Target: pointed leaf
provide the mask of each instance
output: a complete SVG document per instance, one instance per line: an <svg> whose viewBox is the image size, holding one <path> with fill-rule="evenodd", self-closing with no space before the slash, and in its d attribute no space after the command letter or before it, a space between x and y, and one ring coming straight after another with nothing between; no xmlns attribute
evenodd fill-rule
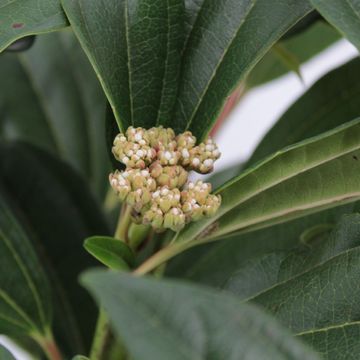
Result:
<svg viewBox="0 0 360 360"><path fill-rule="evenodd" d="M14 41L24 36L58 30L67 26L68 25L67 20L63 12L60 4L60 0L29 0L25 2L22 0L4 0L0 5L0 52Z"/></svg>
<svg viewBox="0 0 360 360"><path fill-rule="evenodd" d="M123 242L115 238L107 237L94 236L89 238L85 240L84 245L85 249L98 260L111 269L118 270L129 270L129 267L134 265L135 260L134 255L130 248Z"/></svg>
<svg viewBox="0 0 360 360"><path fill-rule="evenodd" d="M315 7L324 17L327 20L333 25L359 49L360 49L360 4L358 0L310 0Z"/></svg>
<svg viewBox="0 0 360 360"><path fill-rule="evenodd" d="M98 75L113 110L120 129L124 131L129 125L149 127L168 121L176 98L177 86L180 64L180 53L183 43L182 35L183 27L183 2L178 0L123 0L119 1L77 0L63 0L63 6L73 29L90 59Z"/></svg>
<svg viewBox="0 0 360 360"><path fill-rule="evenodd" d="M259 359L264 357L280 359L317 359L315 355L300 343L296 342L287 332L279 327L270 317L250 305L241 304L236 298L207 289L185 284L148 278L138 278L125 274L110 273L102 271L91 271L82 276L82 282L93 294L108 313L115 329L134 358L141 360L183 359L206 358L210 353L213 358Z"/></svg>
<svg viewBox="0 0 360 360"><path fill-rule="evenodd" d="M182 231L177 238L178 243L185 242L178 247L184 247L194 239L203 237L203 242L237 231L248 231L298 217L346 202L357 201L360 196L357 163L360 156L360 120L355 120L328 132L282 150L262 162L247 170L217 191L222 197L222 206L214 218L192 224ZM193 244L201 242L197 240Z"/></svg>
<svg viewBox="0 0 360 360"><path fill-rule="evenodd" d="M196 18L192 17L187 19L188 26L193 23L183 55L182 75L175 115L175 121L168 124L172 124L178 132L187 129L191 130L201 141L210 130L221 110L227 98L238 84L240 80L244 78L256 63L287 30L312 9L308 2L289 0L270 2L266 0L230 0L222 1L213 0L212 1L187 1L188 12L199 7Z"/></svg>
<svg viewBox="0 0 360 360"><path fill-rule="evenodd" d="M318 21L303 32L291 37L292 38L281 39L280 44L287 52L291 54L302 64L310 59L341 38L340 34L330 25L322 21ZM246 86L251 87L258 86L264 83L272 80L289 72L289 70L272 49L259 61L246 79Z"/></svg>

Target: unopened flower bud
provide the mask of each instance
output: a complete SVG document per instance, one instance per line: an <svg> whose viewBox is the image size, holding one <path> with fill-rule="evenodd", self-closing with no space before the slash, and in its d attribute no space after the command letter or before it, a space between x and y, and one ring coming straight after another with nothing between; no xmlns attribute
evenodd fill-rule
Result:
<svg viewBox="0 0 360 360"><path fill-rule="evenodd" d="M185 216L181 209L177 207L173 207L165 214L164 218L164 222L163 226L172 230L176 232L181 230L185 225L186 221L185 220Z"/></svg>
<svg viewBox="0 0 360 360"><path fill-rule="evenodd" d="M190 153L189 163L188 167L191 169L204 174L208 173L212 171L214 166L214 162L219 158L221 154L219 151L217 146L214 141L209 137L205 142L191 149L189 153Z"/></svg>
<svg viewBox="0 0 360 360"><path fill-rule="evenodd" d="M112 187L115 191L116 193L119 197L121 201L124 201L127 196L131 190L131 185L129 181L121 175L123 174L117 170L115 172L110 174L109 176L109 180Z"/></svg>
<svg viewBox="0 0 360 360"><path fill-rule="evenodd" d="M151 146L157 150L159 150L160 146L168 147L169 144L174 141L175 137L175 135L174 131L170 128L164 128L161 126L159 127L154 127L148 130L147 132L149 140Z"/></svg>

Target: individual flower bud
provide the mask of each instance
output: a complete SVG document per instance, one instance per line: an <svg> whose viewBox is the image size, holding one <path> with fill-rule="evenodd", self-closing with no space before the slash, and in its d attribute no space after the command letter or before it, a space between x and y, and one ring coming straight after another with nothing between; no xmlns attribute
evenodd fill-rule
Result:
<svg viewBox="0 0 360 360"><path fill-rule="evenodd" d="M179 160L182 166L188 166L190 163L190 150L194 147L196 142L196 138L192 135L190 131L187 131L177 136L176 140L177 142L177 148L180 154L180 160Z"/></svg>
<svg viewBox="0 0 360 360"><path fill-rule="evenodd" d="M177 207L173 207L165 214L164 218L164 222L163 224L164 228L168 228L176 232L180 231L185 225L186 221L185 220L185 216L181 209Z"/></svg>
<svg viewBox="0 0 360 360"><path fill-rule="evenodd" d="M157 153L157 158L161 165L176 165L178 162L181 156L179 151L170 149L170 148L162 146L160 146L160 150Z"/></svg>
<svg viewBox="0 0 360 360"><path fill-rule="evenodd" d="M206 204L204 205L203 206L203 211L205 216L210 217L214 216L218 210L221 204L221 197L220 195L216 195L210 194L206 200Z"/></svg>
<svg viewBox="0 0 360 360"><path fill-rule="evenodd" d="M151 193L148 189L144 188L140 188L138 189L130 192L127 197L126 199L126 203L134 208L135 211L139 212L150 202L152 198Z"/></svg>
<svg viewBox="0 0 360 360"><path fill-rule="evenodd" d="M149 140L150 144L155 150L159 150L160 146L168 147L169 144L175 139L175 135L174 131L170 128L164 128L162 126L158 127L154 127L148 130L147 133ZM173 145L169 146L172 147Z"/></svg>
<svg viewBox="0 0 360 360"><path fill-rule="evenodd" d="M150 176L150 172L147 170L133 169L131 169L124 173L129 173L128 178L131 183L131 185L133 190L140 189L146 189L152 192L156 189L157 185L155 180Z"/></svg>
<svg viewBox="0 0 360 360"><path fill-rule="evenodd" d="M170 208L175 207L180 205L181 194L179 189L175 189L171 190L167 187L165 186L160 188L152 194L153 204L156 204L164 213L168 211Z"/></svg>
<svg viewBox="0 0 360 360"><path fill-rule="evenodd" d="M214 141L209 137L205 142L195 147L189 151L190 155L189 163L188 167L191 169L204 174L208 173L212 171L214 166L214 162L219 158L221 154L219 151L217 146Z"/></svg>
<svg viewBox="0 0 360 360"><path fill-rule="evenodd" d="M181 166L176 165L174 166L166 166L162 168L162 172L156 179L158 186L166 186L172 189L176 188L180 188L186 183L188 175L187 171Z"/></svg>
<svg viewBox="0 0 360 360"><path fill-rule="evenodd" d="M109 180L112 187L115 191L116 193L119 197L121 201L124 201L131 190L131 185L129 181L123 175L123 173L116 170L115 172L110 174L109 176Z"/></svg>
<svg viewBox="0 0 360 360"><path fill-rule="evenodd" d="M163 228L164 216L164 215L160 208L159 208L154 204L150 209L144 212L143 219L142 223L145 225L151 225L155 230L159 230Z"/></svg>
<svg viewBox="0 0 360 360"><path fill-rule="evenodd" d="M135 128L131 126L127 129L126 134L127 138L129 142L137 143L142 146L150 144L149 137L146 130L140 127L136 128Z"/></svg>
<svg viewBox="0 0 360 360"><path fill-rule="evenodd" d="M126 165L127 168L137 168L144 169L147 165L151 163L156 156L156 151L148 145L148 141L142 140L137 141L134 139L140 139L144 131L141 127L140 129L142 130L138 130L131 127L127 130L128 139L122 134L118 134L115 139L112 151L116 159ZM128 140L130 136L132 140ZM136 132L133 135L132 132ZM132 134L131 136L128 134Z"/></svg>

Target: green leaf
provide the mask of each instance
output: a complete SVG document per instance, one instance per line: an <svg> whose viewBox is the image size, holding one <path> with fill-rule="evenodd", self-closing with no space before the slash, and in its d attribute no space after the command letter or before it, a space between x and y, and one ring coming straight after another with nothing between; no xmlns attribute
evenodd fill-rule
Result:
<svg viewBox="0 0 360 360"><path fill-rule="evenodd" d="M14 41L24 36L58 30L67 26L68 25L67 20L62 10L59 0L29 0L25 3L21 0L3 0L0 6L0 52L3 50Z"/></svg>
<svg viewBox="0 0 360 360"><path fill-rule="evenodd" d="M279 43L283 49L294 57L301 64L307 61L341 38L335 29L324 22L318 21L305 31L297 35L287 39L282 39ZM289 72L290 69L284 63L277 55L272 48L256 65L249 75L246 80L246 85L249 87L257 86L274 79Z"/></svg>
<svg viewBox="0 0 360 360"><path fill-rule="evenodd" d="M72 360L89 360L89 358L85 356L81 355L79 355L75 356Z"/></svg>
<svg viewBox="0 0 360 360"><path fill-rule="evenodd" d="M359 328L358 318L360 309L356 300L360 290L357 282L360 265L360 250L359 246L360 216L356 214L343 218L341 223L334 231L328 240L323 239L310 244L310 248L305 248L289 253L279 265L267 270L278 274L276 284L269 283L259 294L248 299L261 305L270 311L284 324L300 337L308 341L328 359L345 359L357 357L357 352L353 345L356 341ZM323 345L328 345L327 349Z"/></svg>
<svg viewBox="0 0 360 360"><path fill-rule="evenodd" d="M253 164L281 148L320 134L355 118L360 112L360 105L358 98L360 91L360 85L356 78L360 75L360 59L356 58L330 72L318 81L287 110L281 117L270 131L266 135L254 152L247 165Z"/></svg>
<svg viewBox="0 0 360 360"><path fill-rule="evenodd" d="M0 333L7 335L27 335L37 337L47 336L51 322L52 313L51 304L51 295L47 278L42 268L30 242L27 234L14 216L13 212L9 205L10 201L6 198L4 193L0 193L0 260L2 272L0 270Z"/></svg>
<svg viewBox="0 0 360 360"><path fill-rule="evenodd" d="M62 33L41 36L29 51L19 54L3 54L0 58L0 75L2 80L0 84L0 111L2 115L0 122L0 137L4 139L14 139L23 140L40 147L68 162L88 179L99 198L103 200L108 184L108 176L109 162L107 158L105 142L105 99L100 86L87 59L71 33Z"/></svg>
<svg viewBox="0 0 360 360"><path fill-rule="evenodd" d="M210 353L212 358L258 359L262 358L291 359L317 359L316 355L294 339L268 316L255 307L241 303L234 297L207 289L185 284L148 278L139 278L122 273L110 273L102 271L91 271L82 276L82 282L102 305L109 315L116 330L133 357L140 360L185 359L206 358Z"/></svg>
<svg viewBox="0 0 360 360"><path fill-rule="evenodd" d="M169 121L174 103L176 99L179 72L180 68L180 54L183 44L183 2L176 0L114 0L108 1L86 0L62 0L63 6L73 28L96 71L113 110L120 129L125 130L129 125L149 127Z"/></svg>
<svg viewBox="0 0 360 360"><path fill-rule="evenodd" d="M111 269L116 270L129 270L129 267L133 265L135 261L134 255L130 248L123 242L117 239L109 237L103 237L95 236L89 238L85 240L84 245L85 249L98 260Z"/></svg>
<svg viewBox="0 0 360 360"><path fill-rule="evenodd" d="M188 129L201 140L205 137L216 120L227 98L237 85L249 72L258 61L287 30L312 9L308 2L289 0L270 2L266 0L229 0L220 2L216 0L197 2L193 1L187 2L188 14L194 8L199 8L195 21L194 16L187 20L188 30L192 25L183 56L182 73L177 104L175 110L175 120L169 124L178 132Z"/></svg>
<svg viewBox="0 0 360 360"><path fill-rule="evenodd" d="M5 360L16 360L13 356L4 346L0 345L0 359Z"/></svg>
<svg viewBox="0 0 360 360"><path fill-rule="evenodd" d="M183 243L179 247L185 247L190 242L197 243L240 231L244 232L302 216L347 202L359 200L359 188L357 164L359 153L360 120L357 119L333 130L290 147L278 152L244 172L217 191L222 197L222 205L214 218L191 224L177 236L177 243Z"/></svg>
<svg viewBox="0 0 360 360"><path fill-rule="evenodd" d="M109 231L98 205L92 196L87 183L68 166L45 152L25 144L0 144L0 183L12 197L12 203L17 209L19 213L19 221L24 221L34 237L34 244L41 255L41 259L51 279L51 284L55 296L53 297L55 313L55 334L62 344L65 352L71 354L85 352L92 338L96 317L96 308L87 293L79 285L77 281L78 274L85 269L98 263L83 250L83 242L85 238L97 234L108 235Z"/></svg>
<svg viewBox="0 0 360 360"><path fill-rule="evenodd" d="M333 25L346 37L360 50L360 4L358 0L310 0L311 2L326 20L327 20Z"/></svg>
<svg viewBox="0 0 360 360"><path fill-rule="evenodd" d="M248 233L231 236L214 243L210 243L198 246L191 249L171 260L167 266L167 276L172 276L185 278L200 283L217 287L223 287L228 280L238 269L243 268L245 263L270 252L275 251L287 251L300 244L302 236L308 229L312 229L319 224L326 224L330 227L335 225L340 217L344 214L349 214L359 211L359 202L355 202L330 209L284 223L275 225L267 228Z"/></svg>

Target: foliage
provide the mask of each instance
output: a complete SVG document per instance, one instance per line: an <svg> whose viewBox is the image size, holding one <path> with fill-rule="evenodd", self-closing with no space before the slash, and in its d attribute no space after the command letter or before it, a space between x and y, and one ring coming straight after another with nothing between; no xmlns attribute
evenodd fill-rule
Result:
<svg viewBox="0 0 360 360"><path fill-rule="evenodd" d="M0 331L38 359L44 354L49 360L74 359L108 360L145 359L357 359L359 350L360 202L359 160L360 150L359 59L354 59L325 75L288 108L260 143L249 160L211 177L220 206L215 215L188 224L184 216L180 232L176 226L157 226L137 218L143 206L130 205L135 189L121 209L107 179L112 168L120 175L124 166L109 157L115 136L131 127L170 127L176 132L152 130L143 134L168 137L165 149L156 138L142 141L152 151L146 164L133 157L133 172L146 178L161 161L162 180L171 185L176 180L166 168L176 152L187 151L179 161L188 170L197 169L186 159L204 155L212 142L206 142L231 94L247 91L294 70L301 78L301 65L343 36L360 48L359 2L354 0L100 0L4 0L0 5L0 279ZM118 143L118 158L128 145L137 150L139 139L133 139L129 129L125 144ZM0 346L0 359L14 359L8 350ZM198 142L190 145L184 139L192 138L190 131ZM179 199L192 193L184 187ZM126 184L126 177L117 179Z"/></svg>

